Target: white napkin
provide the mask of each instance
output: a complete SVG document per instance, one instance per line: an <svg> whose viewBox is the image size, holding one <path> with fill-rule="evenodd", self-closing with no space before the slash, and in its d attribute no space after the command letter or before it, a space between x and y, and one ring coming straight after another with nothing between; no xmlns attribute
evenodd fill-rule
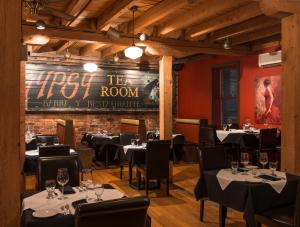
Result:
<svg viewBox="0 0 300 227"><path fill-rule="evenodd" d="M236 174L232 174L230 168L229 170L224 169L219 171L216 177L217 177L219 183L222 190L225 190L231 182L236 181L259 183L261 182L269 184L277 193L281 193L281 192L285 186L287 181L286 178L286 174L282 172L276 172L276 175L283 179L276 181L270 181L262 179L255 177L251 174L244 175L240 173ZM261 174L270 174L270 170L257 170L257 176Z"/></svg>
<svg viewBox="0 0 300 227"><path fill-rule="evenodd" d="M86 191L80 192L75 188L72 188L77 192L73 194L68 194L64 196L67 197L63 200L59 200L58 197L57 197L53 199L47 199L47 192L43 191L32 196L25 198L22 203L22 211L26 210L27 209L39 210L46 209L55 209L59 212L63 212L62 211L59 207L64 206L68 203L71 214L75 214L75 209L73 208L72 203L73 202L77 200L84 199L86 198L87 193ZM104 189L104 191L101 197L103 201L106 201L115 199L119 199L125 196L124 195L124 194L119 191L115 189ZM96 195L93 193L89 193L89 198L96 199ZM56 189L56 193L60 196L60 191Z"/></svg>
<svg viewBox="0 0 300 227"><path fill-rule="evenodd" d="M127 146L123 146L123 147L124 152L125 156L128 150L129 149L141 149L145 148L142 146L130 145L125 145Z"/></svg>

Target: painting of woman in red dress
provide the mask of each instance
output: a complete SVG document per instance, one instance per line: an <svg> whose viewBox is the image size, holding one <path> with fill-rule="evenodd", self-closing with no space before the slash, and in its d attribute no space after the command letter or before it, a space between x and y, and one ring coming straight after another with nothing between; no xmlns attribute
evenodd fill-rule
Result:
<svg viewBox="0 0 300 227"><path fill-rule="evenodd" d="M256 110L255 115L256 123L258 124L262 124L266 123L271 124L280 124L280 104L281 84L280 77L278 76L272 76L268 77L262 77L257 79L256 82Z"/></svg>

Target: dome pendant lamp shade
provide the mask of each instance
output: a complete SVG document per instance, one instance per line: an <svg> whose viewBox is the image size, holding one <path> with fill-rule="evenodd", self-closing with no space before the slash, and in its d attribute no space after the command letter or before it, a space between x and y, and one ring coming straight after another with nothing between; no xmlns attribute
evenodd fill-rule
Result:
<svg viewBox="0 0 300 227"><path fill-rule="evenodd" d="M134 13L137 9L137 6L133 6L130 10L132 11L133 15L133 20L132 37L133 41L131 46L126 48L124 51L125 56L129 58L134 60L142 56L143 54L143 50L139 47L136 46L134 42Z"/></svg>

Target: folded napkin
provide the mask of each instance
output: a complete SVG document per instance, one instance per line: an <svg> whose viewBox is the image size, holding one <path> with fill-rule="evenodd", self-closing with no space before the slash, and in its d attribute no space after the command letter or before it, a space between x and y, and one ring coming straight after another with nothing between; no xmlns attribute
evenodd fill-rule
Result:
<svg viewBox="0 0 300 227"><path fill-rule="evenodd" d="M68 185L64 187L64 194L72 194L76 193L72 187ZM60 187L59 188L59 189L62 193L62 188Z"/></svg>

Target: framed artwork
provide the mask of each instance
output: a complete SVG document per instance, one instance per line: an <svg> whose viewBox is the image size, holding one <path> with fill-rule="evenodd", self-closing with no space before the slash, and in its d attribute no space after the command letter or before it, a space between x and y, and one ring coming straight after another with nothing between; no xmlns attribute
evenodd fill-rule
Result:
<svg viewBox="0 0 300 227"><path fill-rule="evenodd" d="M280 124L280 117L281 95L281 78L278 74L277 76L257 77L255 83L255 105L256 103L255 112L255 123L260 124Z"/></svg>

